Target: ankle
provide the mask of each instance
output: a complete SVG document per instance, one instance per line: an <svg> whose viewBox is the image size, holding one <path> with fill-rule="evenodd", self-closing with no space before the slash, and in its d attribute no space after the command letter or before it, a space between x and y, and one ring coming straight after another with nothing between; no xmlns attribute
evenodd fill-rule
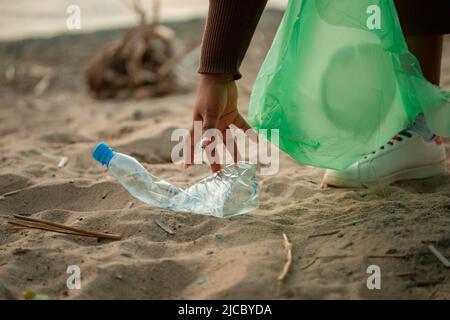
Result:
<svg viewBox="0 0 450 320"><path fill-rule="evenodd" d="M436 135L432 132L429 129L424 116L421 112L416 118L414 122L409 129L414 131L421 135L424 140L430 141L436 138Z"/></svg>

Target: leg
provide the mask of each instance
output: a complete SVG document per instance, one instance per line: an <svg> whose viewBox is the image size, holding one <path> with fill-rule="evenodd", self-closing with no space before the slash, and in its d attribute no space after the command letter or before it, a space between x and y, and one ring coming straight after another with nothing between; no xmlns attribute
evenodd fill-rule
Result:
<svg viewBox="0 0 450 320"><path fill-rule="evenodd" d="M442 61L443 39L444 39L443 35L430 35L426 36L412 35L407 35L406 40L410 51L416 56L419 61L423 74L428 81L437 86L440 86L441 66ZM421 134L424 139L431 140L435 138L435 136L429 129L424 117L420 114L411 128ZM406 29L406 33L408 34L408 29Z"/></svg>
<svg viewBox="0 0 450 320"><path fill-rule="evenodd" d="M342 171L327 170L323 181L323 185L342 187L365 187L382 184L389 184L396 181L410 179L425 178L446 172L445 149L440 138L436 137L428 128L424 116L420 114L412 127L401 132L385 145L371 154L365 156L359 161L347 169ZM410 36L406 37L409 49L418 59L423 73L426 79L435 85L439 85L440 81L443 40L443 36Z"/></svg>
<svg viewBox="0 0 450 320"><path fill-rule="evenodd" d="M439 85L443 42L443 34L450 33L450 21L448 18L448 12L450 12L450 1L434 0L422 1L424 0L394 0L401 26L410 50L418 59L422 68L423 73L427 80L436 85Z"/></svg>
<svg viewBox="0 0 450 320"><path fill-rule="evenodd" d="M443 41L443 35L434 35L432 36L407 36L406 39L410 52L416 56L420 63L422 71L426 79L435 85L439 86L440 82L441 68L442 57Z"/></svg>
<svg viewBox="0 0 450 320"><path fill-rule="evenodd" d="M385 145L365 156L347 169L342 171L327 170L323 181L324 185L343 187L363 187L382 184L389 184L396 181L411 179L425 178L444 173L447 169L444 146L441 139L433 134L428 128L424 116L420 114L412 127L401 132ZM439 87L440 81L443 41L443 34L450 32L450 24L447 16L449 11L450 2L439 0L394 0L399 16L409 49L418 59L423 73L426 79Z"/></svg>

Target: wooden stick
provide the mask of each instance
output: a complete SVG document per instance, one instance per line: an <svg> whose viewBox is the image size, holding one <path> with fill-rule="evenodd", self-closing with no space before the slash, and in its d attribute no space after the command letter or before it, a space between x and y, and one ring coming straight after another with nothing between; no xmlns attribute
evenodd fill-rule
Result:
<svg viewBox="0 0 450 320"><path fill-rule="evenodd" d="M13 221L9 221L8 223L12 225L17 226L24 228L28 228L37 229L41 230L54 232L59 233L72 235L85 236L85 234L73 232L74 231L65 230L45 225L40 225L36 223L17 222Z"/></svg>
<svg viewBox="0 0 450 320"><path fill-rule="evenodd" d="M14 191L8 192L2 195L2 197L7 197L12 196L20 192L20 190L16 190Z"/></svg>
<svg viewBox="0 0 450 320"><path fill-rule="evenodd" d="M305 270L315 263L319 258L318 257L314 257L311 262L304 266L299 269L301 270Z"/></svg>
<svg viewBox="0 0 450 320"><path fill-rule="evenodd" d="M141 1L139 0L134 0L133 3L133 8L136 14L139 16L140 20L140 26L145 26L146 24L146 13Z"/></svg>
<svg viewBox="0 0 450 320"><path fill-rule="evenodd" d="M169 234L172 235L176 234L175 233L172 229L167 226L157 219L154 220L154 221L156 224L158 226L163 230Z"/></svg>
<svg viewBox="0 0 450 320"><path fill-rule="evenodd" d="M334 230L336 231L332 231L318 234L313 234L309 236L308 237L308 238L312 238L326 236L332 235L336 234L340 232L340 230Z"/></svg>
<svg viewBox="0 0 450 320"><path fill-rule="evenodd" d="M387 258L402 259L406 259L410 256L406 255L368 255L367 258Z"/></svg>
<svg viewBox="0 0 450 320"><path fill-rule="evenodd" d="M8 223L13 225L18 226L25 228L37 229L47 231L64 234L79 236L91 237L98 238L116 240L120 240L120 236L107 234L102 234L100 233L98 234L94 232L90 233L78 232L62 229L43 224L36 223L30 222L19 222L9 221Z"/></svg>
<svg viewBox="0 0 450 320"><path fill-rule="evenodd" d="M428 247L429 249L439 260L446 268L450 268L450 261L439 252L433 245L429 245Z"/></svg>
<svg viewBox="0 0 450 320"><path fill-rule="evenodd" d="M347 255L343 254L345 255L326 255L318 256L315 258L322 259L343 259L347 258L358 257L354 255Z"/></svg>
<svg viewBox="0 0 450 320"><path fill-rule="evenodd" d="M363 222L367 221L367 219L358 219L360 220L356 220L339 225L342 227L350 226Z"/></svg>
<svg viewBox="0 0 450 320"><path fill-rule="evenodd" d="M286 252L287 260L282 271L278 277L278 281L282 281L287 275L289 271L290 267L292 263L292 244L289 240L286 234L284 233L283 232L284 244Z"/></svg>
<svg viewBox="0 0 450 320"><path fill-rule="evenodd" d="M153 13L151 25L154 26L159 25L160 19L160 1L158 0L153 0Z"/></svg>
<svg viewBox="0 0 450 320"><path fill-rule="evenodd" d="M88 231L70 227L63 225L50 222L42 220L35 219L18 215L14 215L13 217L17 219L23 220L31 222L35 222L41 224L54 227L68 231L71 231L80 235L107 239L118 240L123 239L120 235L97 232Z"/></svg>
<svg viewBox="0 0 450 320"><path fill-rule="evenodd" d="M415 272L406 272L408 273L403 273L395 274L395 276L400 277L408 277L412 278L417 276L417 273Z"/></svg>
<svg viewBox="0 0 450 320"><path fill-rule="evenodd" d="M428 298L428 300L430 300L434 298L435 296L439 291L439 289L435 289L430 295Z"/></svg>
<svg viewBox="0 0 450 320"><path fill-rule="evenodd" d="M8 223L15 226L19 226L23 228L37 228L39 229L52 231L53 230L59 230L63 231L68 234L72 234L76 235L80 234L79 232L69 231L71 230L66 230L58 228L42 223L33 222L19 221L8 221Z"/></svg>

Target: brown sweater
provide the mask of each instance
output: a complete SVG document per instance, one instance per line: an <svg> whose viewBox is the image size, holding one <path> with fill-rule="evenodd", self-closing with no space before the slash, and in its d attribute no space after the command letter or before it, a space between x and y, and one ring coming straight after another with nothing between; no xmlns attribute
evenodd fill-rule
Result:
<svg viewBox="0 0 450 320"><path fill-rule="evenodd" d="M259 20L268 0L209 0L209 10L203 39L199 69L198 73L221 74L232 74L235 80L240 78L239 68L247 50ZM450 33L450 0L394 0L404 32L408 35L425 35Z"/></svg>
<svg viewBox="0 0 450 320"><path fill-rule="evenodd" d="M209 0L209 10L202 44L199 73L232 74L236 80L240 78L239 68L247 50L255 30L266 4L267 0Z"/></svg>

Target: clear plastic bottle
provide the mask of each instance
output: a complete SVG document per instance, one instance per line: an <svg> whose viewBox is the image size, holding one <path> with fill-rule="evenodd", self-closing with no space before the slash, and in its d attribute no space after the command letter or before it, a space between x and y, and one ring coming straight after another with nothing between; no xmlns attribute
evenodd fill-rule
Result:
<svg viewBox="0 0 450 320"><path fill-rule="evenodd" d="M205 178L188 188L183 189L151 175L137 160L127 155L116 152L106 144L100 142L92 153L92 157L108 168L108 170L129 193L144 203L162 208L180 212L190 212L196 214L209 215L222 218L247 213L259 207L259 186L255 176L256 170L254 165L244 162L229 165L217 172Z"/></svg>

